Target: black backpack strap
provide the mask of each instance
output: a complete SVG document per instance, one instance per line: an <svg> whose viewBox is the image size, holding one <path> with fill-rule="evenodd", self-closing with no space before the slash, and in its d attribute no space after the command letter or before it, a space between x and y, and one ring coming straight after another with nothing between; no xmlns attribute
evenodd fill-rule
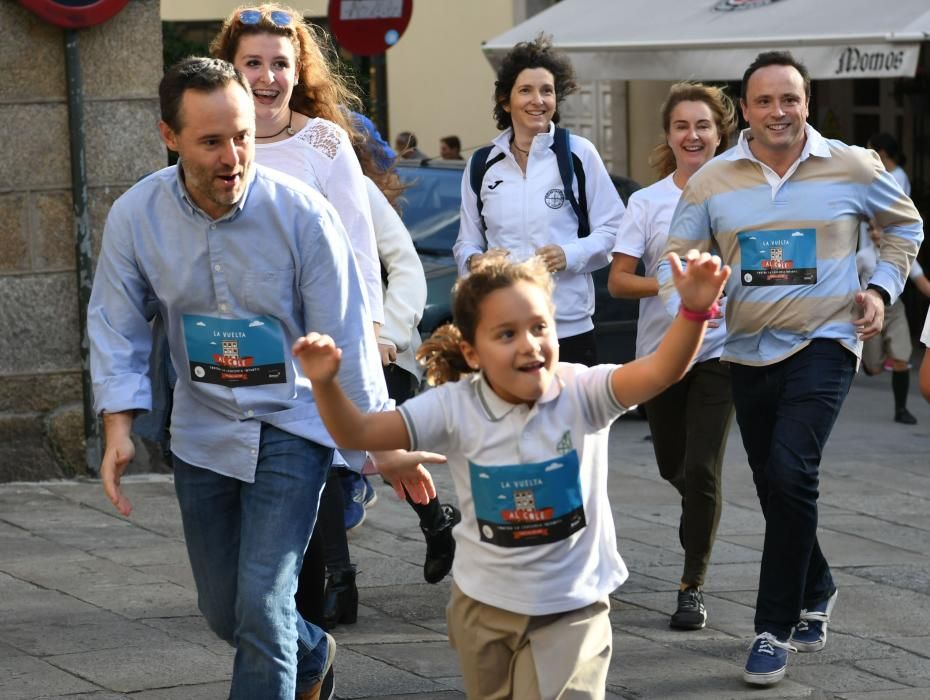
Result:
<svg viewBox="0 0 930 700"><path fill-rule="evenodd" d="M590 234L590 229L585 188L585 175L580 158L571 152L570 145L570 134L569 130L556 126L552 148L555 153L565 196L568 200L578 220L578 238L584 238ZM578 182L578 189L581 202L575 197L572 185L576 177Z"/></svg>
<svg viewBox="0 0 930 700"><path fill-rule="evenodd" d="M469 177L471 188L475 195L478 215L481 225L482 235L484 235L487 228L485 220L483 216L483 202L481 194L481 186L485 175L488 169L505 157L503 151L489 161L488 156L493 148L493 144L476 150L473 155L470 166ZM485 238L485 245L487 245L486 236Z"/></svg>

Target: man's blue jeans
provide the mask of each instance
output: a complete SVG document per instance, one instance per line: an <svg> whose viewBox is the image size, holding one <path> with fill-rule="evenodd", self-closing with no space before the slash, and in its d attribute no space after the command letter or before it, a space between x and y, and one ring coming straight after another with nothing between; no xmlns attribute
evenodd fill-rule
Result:
<svg viewBox="0 0 930 700"><path fill-rule="evenodd" d="M766 524L755 619L755 633L768 632L783 640L787 639L799 618L800 610L830 597L835 589L830 570L817 541L817 501L819 494L819 469L822 453L856 372L856 357L836 341L819 339L790 357L773 365L755 367L731 364L732 385L737 419Z"/></svg>
<svg viewBox="0 0 930 700"><path fill-rule="evenodd" d="M320 496L332 459L333 450L265 424L262 428L255 482L250 484L187 464L175 456L175 484L183 521L186 542L198 594L199 607L212 630L236 649L230 700L293 700L296 691L305 691L320 678L328 649L324 631L298 616L294 599L298 574L315 521Z"/></svg>

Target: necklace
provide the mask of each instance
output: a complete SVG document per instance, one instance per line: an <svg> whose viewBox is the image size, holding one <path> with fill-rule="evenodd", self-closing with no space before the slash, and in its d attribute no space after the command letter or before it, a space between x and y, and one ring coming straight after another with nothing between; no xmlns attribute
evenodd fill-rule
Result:
<svg viewBox="0 0 930 700"><path fill-rule="evenodd" d="M258 139L268 139L273 138L278 136L286 131L290 137L295 134L295 130L292 127L292 118L293 114L292 110L289 110L289 117L287 125L274 134L263 136L256 135L255 138Z"/></svg>
<svg viewBox="0 0 930 700"><path fill-rule="evenodd" d="M511 140L510 144L512 148L516 150L525 155L528 155L529 151L529 149L525 150L519 147L514 140Z"/></svg>

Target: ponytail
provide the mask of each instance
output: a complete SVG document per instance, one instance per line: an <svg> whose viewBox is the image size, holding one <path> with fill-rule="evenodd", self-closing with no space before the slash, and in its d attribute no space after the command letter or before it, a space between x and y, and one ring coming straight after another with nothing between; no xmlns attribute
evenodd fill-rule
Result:
<svg viewBox="0 0 930 700"><path fill-rule="evenodd" d="M458 328L452 323L448 323L435 330L431 336L421 344L416 353L416 358L425 368L428 385L437 386L452 381L457 381L464 375L473 373L477 370L469 366L461 350L462 335Z"/></svg>

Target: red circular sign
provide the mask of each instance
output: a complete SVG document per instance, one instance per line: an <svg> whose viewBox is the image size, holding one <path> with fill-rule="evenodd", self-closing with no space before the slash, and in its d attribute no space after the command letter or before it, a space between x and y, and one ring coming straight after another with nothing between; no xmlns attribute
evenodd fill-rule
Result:
<svg viewBox="0 0 930 700"><path fill-rule="evenodd" d="M117 14L128 4L128 0L19 0L20 3L46 21L61 27L72 29L84 28L105 22Z"/></svg>
<svg viewBox="0 0 930 700"><path fill-rule="evenodd" d="M356 55L369 55L382 53L395 44L406 29L411 17L413 0L329 0L328 18L331 31L343 48Z"/></svg>

